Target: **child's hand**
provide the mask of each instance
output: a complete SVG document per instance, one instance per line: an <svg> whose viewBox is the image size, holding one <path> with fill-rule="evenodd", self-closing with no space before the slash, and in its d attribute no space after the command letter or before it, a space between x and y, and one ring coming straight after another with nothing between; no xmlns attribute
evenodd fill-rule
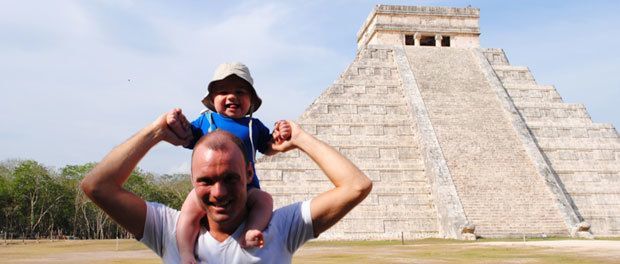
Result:
<svg viewBox="0 0 620 264"><path fill-rule="evenodd" d="M190 126L190 124L186 118L182 113L181 109L176 108L166 114L166 122L168 126L177 137L185 142L184 146L189 145L189 144L193 138L193 135Z"/></svg>
<svg viewBox="0 0 620 264"><path fill-rule="evenodd" d="M291 127L288 121L284 120L279 120L281 121L277 121L274 127L274 131L273 134L274 140L276 143L280 143L284 141L289 140L291 137Z"/></svg>
<svg viewBox="0 0 620 264"><path fill-rule="evenodd" d="M297 124L291 121L287 120L286 121L282 120L277 122L274 127L273 138L273 143L271 146L272 150L279 152L285 152L297 147L297 142L300 136L303 136L306 132Z"/></svg>
<svg viewBox="0 0 620 264"><path fill-rule="evenodd" d="M263 233L259 230L251 229L253 230L250 230L246 231L244 238L242 239L240 244L242 248L251 248L255 247L262 248L264 245L264 238Z"/></svg>

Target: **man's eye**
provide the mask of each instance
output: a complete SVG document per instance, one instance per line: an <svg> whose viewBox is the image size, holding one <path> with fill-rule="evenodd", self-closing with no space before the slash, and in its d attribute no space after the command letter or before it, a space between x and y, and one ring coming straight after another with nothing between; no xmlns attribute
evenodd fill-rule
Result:
<svg viewBox="0 0 620 264"><path fill-rule="evenodd" d="M204 185L209 186L213 185L213 181L209 179L201 179L197 182L201 185Z"/></svg>

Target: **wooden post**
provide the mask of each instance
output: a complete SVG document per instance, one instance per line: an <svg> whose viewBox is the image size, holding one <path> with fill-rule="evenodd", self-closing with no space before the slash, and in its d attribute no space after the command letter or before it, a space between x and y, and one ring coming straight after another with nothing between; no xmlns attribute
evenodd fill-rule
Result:
<svg viewBox="0 0 620 264"><path fill-rule="evenodd" d="M401 244L404 245L404 232L401 231Z"/></svg>

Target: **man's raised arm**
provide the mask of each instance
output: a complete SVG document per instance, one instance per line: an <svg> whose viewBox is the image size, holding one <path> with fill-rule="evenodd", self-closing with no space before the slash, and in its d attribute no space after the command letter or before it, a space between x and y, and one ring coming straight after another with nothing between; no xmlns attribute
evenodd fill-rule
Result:
<svg viewBox="0 0 620 264"><path fill-rule="evenodd" d="M328 229L340 220L369 194L372 188L372 183L368 177L362 172L349 160L333 148L304 131L296 124L288 120L292 130L290 140L278 142L277 150L286 151L295 147L306 153L322 170L336 187L321 194L312 199L310 206L314 232L315 237Z"/></svg>
<svg viewBox="0 0 620 264"><path fill-rule="evenodd" d="M126 190L122 187L138 163L152 147L161 141L167 141L174 145L181 145L186 144L186 140L181 140L168 125L166 118L177 114L178 108L161 116L154 122L141 130L125 142L115 148L87 174L80 184L81 188L87 196L101 208L113 219L138 239L142 238L146 216L146 203L142 198ZM180 118L185 118L181 114Z"/></svg>

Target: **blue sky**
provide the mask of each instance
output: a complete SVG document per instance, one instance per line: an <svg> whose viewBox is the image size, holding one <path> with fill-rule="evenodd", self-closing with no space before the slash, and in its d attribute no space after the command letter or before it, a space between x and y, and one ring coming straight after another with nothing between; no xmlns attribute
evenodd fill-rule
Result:
<svg viewBox="0 0 620 264"><path fill-rule="evenodd" d="M512 65L529 67L538 83L555 85L565 102L585 104L594 122L619 124L620 80L620 37L618 33L620 2L616 1L374 1L209 1L6 1L0 2L0 123L0 159L29 158L54 167L100 160L110 149L172 107L181 107L191 119L203 108L200 102L216 64L228 61L241 61L250 66L257 89L264 102L257 114L267 125L279 119L296 119L314 99L338 77L355 56L357 31L375 4L397 4L463 7L470 5L481 9L481 47L504 48ZM160 143L139 165L146 170L158 173L184 172L188 167L189 151Z"/></svg>

